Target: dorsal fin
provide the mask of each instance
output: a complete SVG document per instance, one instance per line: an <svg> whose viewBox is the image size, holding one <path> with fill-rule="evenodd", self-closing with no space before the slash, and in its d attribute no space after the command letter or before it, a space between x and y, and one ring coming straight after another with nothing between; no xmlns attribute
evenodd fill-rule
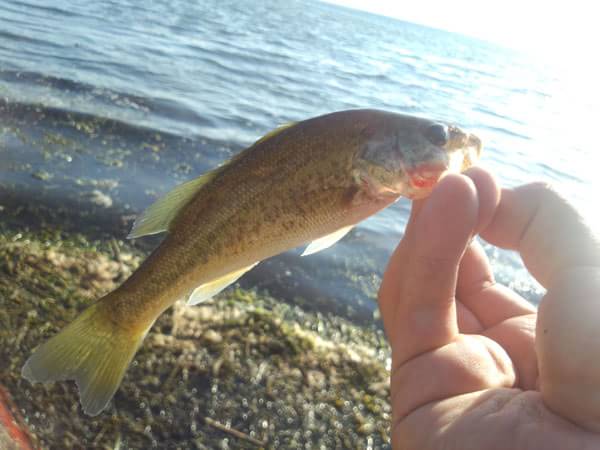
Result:
<svg viewBox="0 0 600 450"><path fill-rule="evenodd" d="M179 212L203 186L209 182L226 166L240 159L246 152L250 148L247 148L219 167L192 180L178 186L166 194L145 210L134 222L132 229L127 238L136 238L168 231L171 222ZM293 122L282 125L266 134L255 142L253 146L269 139L296 124Z"/></svg>
<svg viewBox="0 0 600 450"><path fill-rule="evenodd" d="M295 125L298 122L288 122L290 123L283 124L272 130L257 140L253 145L257 145L258 144L266 141L277 135L283 131Z"/></svg>
<svg viewBox="0 0 600 450"><path fill-rule="evenodd" d="M204 185L211 181L217 174L223 166L221 166L194 179L177 186L155 202L144 211L135 221L131 230L127 238L135 238L167 231L172 220L178 213Z"/></svg>

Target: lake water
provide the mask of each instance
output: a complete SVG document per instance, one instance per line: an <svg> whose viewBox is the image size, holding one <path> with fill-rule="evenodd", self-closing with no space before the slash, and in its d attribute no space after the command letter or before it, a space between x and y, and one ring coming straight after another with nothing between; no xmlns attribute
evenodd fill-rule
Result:
<svg viewBox="0 0 600 450"><path fill-rule="evenodd" d="M48 210L47 225L69 226L80 232L110 233L122 240L133 217L173 186L217 165L277 125L337 110L364 107L385 109L453 121L481 136L486 146L482 161L508 187L539 179L551 181L583 208L590 204L594 192L597 151L593 145L598 107L575 66L561 63L561 54L550 63L466 37L317 2L152 1L62 2L52 5L40 0L0 1L0 187L4 212L30 205ZM318 308L342 304L351 308L349 314L369 314L375 306L373 298L388 256L402 235L410 205L402 201L363 223L338 246L313 257L300 259L298 250L265 262L241 280L243 285L261 287L288 299L300 296L319 299ZM530 280L516 255L488 248L499 278L536 302L542 290ZM21 216L25 224L36 227L36 220Z"/></svg>
<svg viewBox="0 0 600 450"><path fill-rule="evenodd" d="M218 165L279 124L350 108L377 108L451 121L478 134L486 144L481 164L493 171L505 187L537 180L549 181L580 207L593 225L600 223L597 202L597 120L600 116L597 79L585 62L557 52L545 60L463 36L313 1L143 1L139 0L87 1L0 0L0 238L7 248L0 265L1 313L2 360L8 360L0 381L13 397L30 429L46 447L159 448L255 448L199 420L213 418L281 448L389 448L389 353L380 329L351 326L338 316L326 323L321 313L331 311L365 324L374 324L375 297L388 257L402 236L411 204L403 200L362 223L332 249L301 259L299 248L261 263L239 281L242 286L269 292L276 300L257 299L232 312L228 303L165 314L142 347L109 411L93 420L81 414L73 385L31 386L18 373L30 350L72 310L70 297L51 293L72 292L79 308L87 301L85 288L96 292L115 280L115 262L106 257L112 248L123 272L119 250L135 216L170 188ZM498 279L536 303L543 293L515 254L486 246ZM109 274L72 289L69 283L100 266ZM78 270L58 249L64 244L65 251L91 263ZM76 251L74 234L99 243ZM137 240L136 245L145 252L158 243L157 237ZM325 339L335 358L313 348ZM296 304L314 312L311 320Z"/></svg>

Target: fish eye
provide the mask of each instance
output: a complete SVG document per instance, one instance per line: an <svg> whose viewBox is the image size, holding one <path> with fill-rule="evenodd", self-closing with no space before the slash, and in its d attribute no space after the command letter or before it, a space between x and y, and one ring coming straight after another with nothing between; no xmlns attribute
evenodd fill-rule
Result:
<svg viewBox="0 0 600 450"><path fill-rule="evenodd" d="M433 144L437 146L443 146L447 144L448 138L448 133L447 128L444 124L436 123L426 128L424 132L425 137Z"/></svg>

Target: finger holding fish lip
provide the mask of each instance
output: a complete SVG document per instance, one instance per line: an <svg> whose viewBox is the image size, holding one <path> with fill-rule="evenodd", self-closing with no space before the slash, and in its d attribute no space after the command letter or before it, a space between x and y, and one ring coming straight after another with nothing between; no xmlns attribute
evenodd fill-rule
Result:
<svg viewBox="0 0 600 450"><path fill-rule="evenodd" d="M380 304L385 327L392 347L392 400L394 404L394 424L400 424L404 417L423 405L457 395L492 388L511 388L517 384L522 389L535 389L539 372L539 385L545 405L558 414L590 430L600 431L600 364L594 356L600 349L600 333L597 325L600 318L600 254L599 241L567 202L542 183L500 192L484 171L474 168L467 172L476 188L476 197L470 196L464 177L453 175L444 176L429 199L415 202L405 236L390 261L380 293ZM534 309L517 297L513 298L505 292L496 292L489 264L481 247L475 243L467 247L470 237L479 231L493 243L520 251L529 269L548 289L538 314L537 331L533 331ZM455 290L484 327L483 336L461 335L457 328ZM460 282L457 287L456 269L461 262ZM445 382L439 384L439 374L444 374ZM439 238L443 233L453 244Z"/></svg>
<svg viewBox="0 0 600 450"><path fill-rule="evenodd" d="M390 260L379 293L382 315L390 341L399 343L398 349L405 348L397 355L402 360L409 359L413 355L451 341L458 332L454 301L459 263L473 235L490 222L498 202L498 186L493 177L483 169L475 168L466 172L466 176L450 174L443 177L429 199L414 202L406 233Z"/></svg>
<svg viewBox="0 0 600 450"><path fill-rule="evenodd" d="M458 263L477 223L478 218L477 191L470 178L456 175L444 176L438 186L426 201L415 203L405 235L391 258L379 293L380 305L386 331L394 349L396 364L400 364L418 354L444 345L453 340L458 333L454 300Z"/></svg>
<svg viewBox="0 0 600 450"><path fill-rule="evenodd" d="M482 336L463 335L459 333L455 295L458 269L462 257L474 233L490 221L497 203L498 189L492 177L480 169L474 169L468 176L450 175L444 176L428 200L415 202L406 234L390 262L380 292L380 305L388 338L392 347L392 371L391 380L395 423L423 404L451 396L493 387L512 387L517 377L508 354L495 342ZM440 373L445 377L445 383L439 383Z"/></svg>

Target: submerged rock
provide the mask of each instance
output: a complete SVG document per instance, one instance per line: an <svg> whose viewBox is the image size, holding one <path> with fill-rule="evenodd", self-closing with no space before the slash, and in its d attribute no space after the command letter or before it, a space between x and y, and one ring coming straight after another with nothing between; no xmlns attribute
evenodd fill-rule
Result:
<svg viewBox="0 0 600 450"><path fill-rule="evenodd" d="M90 192L86 192L82 193L82 197L88 200L95 205L107 208L111 207L113 204L112 198L108 195L99 190L95 189Z"/></svg>

